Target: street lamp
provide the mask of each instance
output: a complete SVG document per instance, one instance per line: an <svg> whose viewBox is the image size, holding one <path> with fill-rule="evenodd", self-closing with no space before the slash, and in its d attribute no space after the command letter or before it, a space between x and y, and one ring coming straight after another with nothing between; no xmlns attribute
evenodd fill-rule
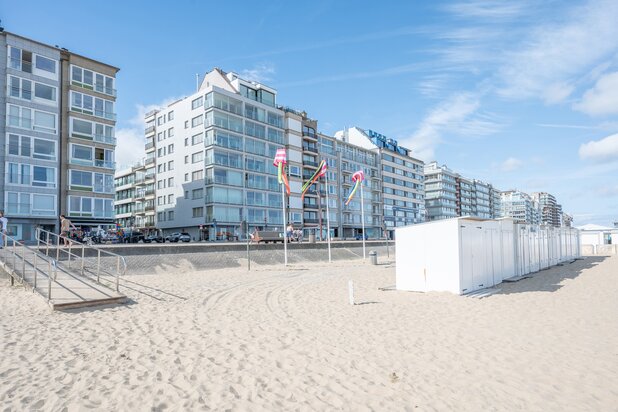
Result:
<svg viewBox="0 0 618 412"><path fill-rule="evenodd" d="M264 217L264 231L266 231L267 227L267 219L268 218Z"/></svg>
<svg viewBox="0 0 618 412"><path fill-rule="evenodd" d="M213 218L212 221L214 229L214 241L218 240L217 239L217 222L216 218Z"/></svg>

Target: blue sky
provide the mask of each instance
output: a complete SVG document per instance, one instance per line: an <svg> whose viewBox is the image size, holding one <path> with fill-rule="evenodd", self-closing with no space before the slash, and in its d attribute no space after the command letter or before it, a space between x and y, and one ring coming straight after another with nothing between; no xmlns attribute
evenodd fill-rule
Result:
<svg viewBox="0 0 618 412"><path fill-rule="evenodd" d="M283 1L251 2L177 1L173 3L139 2L107 2L29 1L27 13L13 2L1 0L0 15L4 29L53 45L57 45L120 67L118 78L118 161L126 164L143 152L143 113L152 107L193 92L196 76L217 67L258 80L279 90L278 103L307 111L311 117L318 119L321 131L330 134L348 125L376 130L410 147L424 161L436 160L469 177L485 180L504 190L545 191L555 194L565 211L574 214L576 225L591 223L608 225L618 220L618 17L617 1L481 1L455 2Z"/></svg>

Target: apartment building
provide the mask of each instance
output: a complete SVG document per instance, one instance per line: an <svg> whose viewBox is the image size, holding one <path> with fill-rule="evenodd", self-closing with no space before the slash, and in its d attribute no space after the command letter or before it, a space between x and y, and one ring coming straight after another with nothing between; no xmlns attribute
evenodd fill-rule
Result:
<svg viewBox="0 0 618 412"><path fill-rule="evenodd" d="M4 122L0 122L0 142L5 149L0 154L0 167L4 177L0 183L0 194L5 214L9 220L9 233L19 239L34 240L36 227L57 231L58 215L63 213L70 217L75 225L86 227L113 224L113 186L115 135L115 76L119 69L64 49L48 45L2 30L0 34L0 66L3 72L0 77L5 93L0 93L0 110L5 110Z"/></svg>
<svg viewBox="0 0 618 412"><path fill-rule="evenodd" d="M292 130L299 142L303 126L290 120L286 129L284 112L276 106L276 91L264 85L244 80L234 73L228 73L215 69L204 76L198 91L159 110L146 114L144 177L144 223L153 224L165 234L180 231L189 232L194 239L217 240L242 238L245 221L250 231L255 228L282 229L283 222L281 188L277 180L277 170L272 164L276 149L286 145L286 130ZM288 157L299 165L302 158L299 146L288 149Z"/></svg>
<svg viewBox="0 0 618 412"><path fill-rule="evenodd" d="M308 117L306 113L277 105L276 91L268 86L244 80L236 74L215 69L205 75L197 92L165 107L145 114L145 158L143 163L118 173L115 180L117 223L146 230L158 228L165 234L178 231L188 232L197 240L225 240L243 238L246 229L283 230L281 187L278 182L276 169L272 164L277 148L286 147L287 167L291 193L287 198L287 219L294 226L323 239L326 235L326 203L330 212L331 235L335 237L354 237L362 233L360 192L348 206L343 203L352 186L351 177L353 172L363 169L367 177L364 188L365 230L368 237L378 237L381 232L382 218L379 158L376 150L368 150L317 132L317 121ZM303 200L300 194L302 185L316 170L322 158L328 162L328 197L323 180L312 185Z"/></svg>
<svg viewBox="0 0 618 412"><path fill-rule="evenodd" d="M444 165L440 167L436 161L426 164L424 168L425 180L425 199L427 214L427 220L439 220L453 218L459 216L466 216L461 212L466 211L472 212L472 182L466 179L461 179L459 175ZM456 185L459 177L460 185ZM458 189L460 194L458 205Z"/></svg>
<svg viewBox="0 0 618 412"><path fill-rule="evenodd" d="M501 193L501 213L503 217L512 217L515 223L536 224L541 224L539 203L528 194L517 190L509 190Z"/></svg>
<svg viewBox="0 0 618 412"><path fill-rule="evenodd" d="M393 238L395 227L409 225L425 221L425 189L424 162L412 156L412 151L398 144L398 142L372 130L366 130L356 127L352 127L336 133L337 138L376 153L380 171L376 180L376 186L382 185L382 205L383 221L380 226L389 233L389 237Z"/></svg>
<svg viewBox="0 0 618 412"><path fill-rule="evenodd" d="M476 179L470 179L462 176L444 165L440 166L434 161L425 165L425 191L427 214L428 220L439 220L462 216L472 216L487 219L494 219L501 216L500 203L500 191L489 184Z"/></svg>
<svg viewBox="0 0 618 412"><path fill-rule="evenodd" d="M562 206L558 204L554 195L546 192L536 192L532 193L532 197L539 205L542 224L550 225L556 227L560 227L562 224Z"/></svg>

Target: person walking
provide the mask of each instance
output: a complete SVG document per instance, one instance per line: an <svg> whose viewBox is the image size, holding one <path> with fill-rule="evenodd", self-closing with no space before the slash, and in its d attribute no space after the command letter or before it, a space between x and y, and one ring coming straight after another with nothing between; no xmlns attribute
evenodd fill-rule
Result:
<svg viewBox="0 0 618 412"><path fill-rule="evenodd" d="M72 242L70 240L70 230L71 226L75 231L77 229L70 220L65 217L65 215L60 215L61 228L60 235L60 239L62 239L64 247L68 242L68 246L72 245Z"/></svg>
<svg viewBox="0 0 618 412"><path fill-rule="evenodd" d="M8 219L4 216L4 212L0 210L0 249L4 247L6 240L7 227L8 223Z"/></svg>
<svg viewBox="0 0 618 412"><path fill-rule="evenodd" d="M291 242L294 229L292 224L287 225L286 234L288 240L286 241Z"/></svg>

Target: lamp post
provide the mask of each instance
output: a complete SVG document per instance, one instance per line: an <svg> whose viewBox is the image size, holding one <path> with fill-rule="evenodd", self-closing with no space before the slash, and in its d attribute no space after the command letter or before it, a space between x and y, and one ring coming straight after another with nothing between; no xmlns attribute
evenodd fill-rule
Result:
<svg viewBox="0 0 618 412"><path fill-rule="evenodd" d="M214 241L218 240L217 239L217 222L216 218L213 218L212 221L214 229Z"/></svg>
<svg viewBox="0 0 618 412"><path fill-rule="evenodd" d="M266 231L267 227L267 219L268 218L264 217L264 231Z"/></svg>

